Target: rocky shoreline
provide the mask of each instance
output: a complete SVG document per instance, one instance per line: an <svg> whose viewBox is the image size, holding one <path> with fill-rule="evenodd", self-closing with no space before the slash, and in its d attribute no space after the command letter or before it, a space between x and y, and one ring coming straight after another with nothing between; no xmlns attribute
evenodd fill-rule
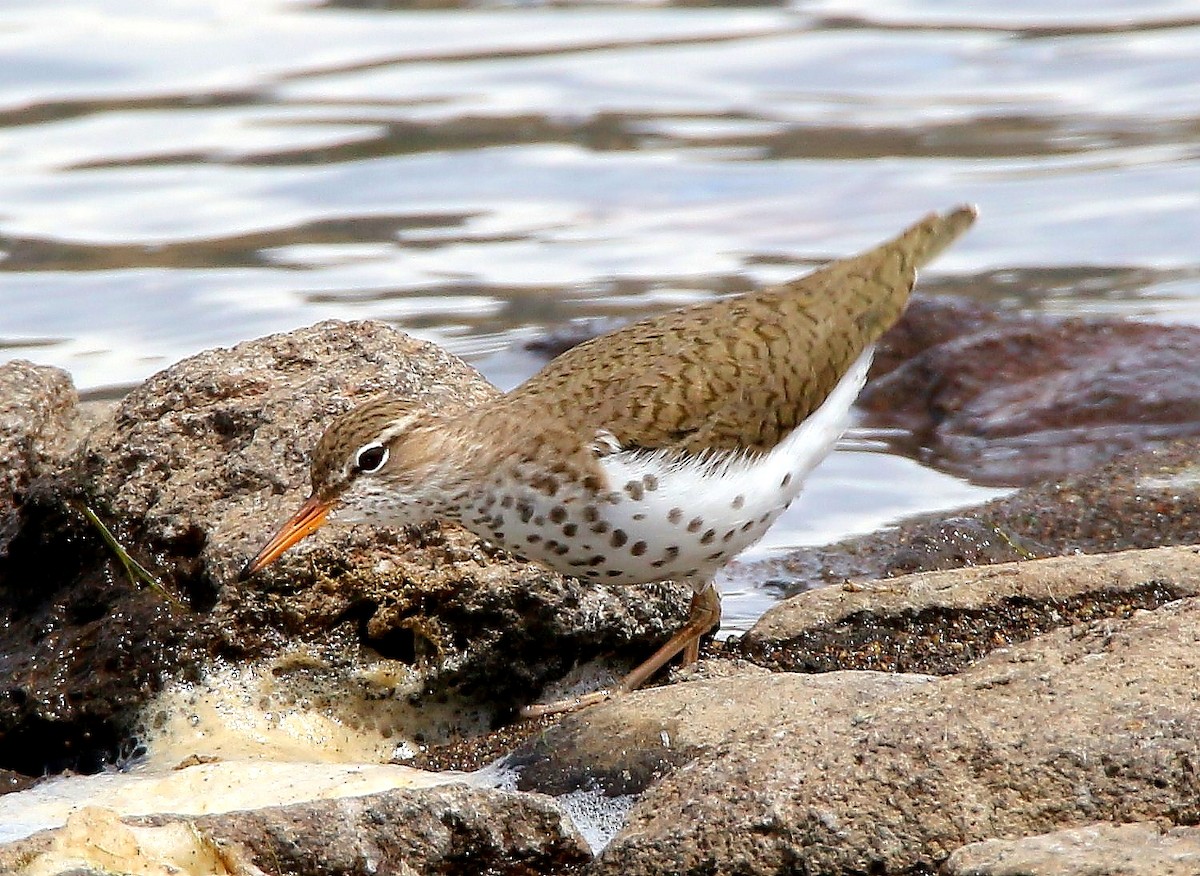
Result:
<svg viewBox="0 0 1200 876"><path fill-rule="evenodd" d="M117 403L80 403L65 373L17 362L0 366L0 681L0 825L39 776L134 762L141 745L159 770L215 781L215 767L278 757L278 740L292 732L291 762L397 763L454 772L339 797L333 789L278 805L192 811L79 808L66 825L0 844L0 873L279 873L786 873L836 874L1199 873L1200 727L1196 680L1200 577L1200 394L1192 384L1200 330L1115 322L1004 317L963 302L922 299L885 342L863 401L867 418L932 465L1026 488L988 505L819 549L748 571L790 593L744 637L711 645L706 661L656 687L553 722L516 723L515 710L581 664L615 669L670 633L687 611L683 588L587 586L509 558L451 526L407 531L329 530L252 582L233 583L239 565L304 491L305 454L330 416L387 387L434 405L471 405L495 392L476 372L444 352L377 323L329 323L200 354L161 372ZM161 590L131 579L83 510L88 508L161 582Z"/></svg>

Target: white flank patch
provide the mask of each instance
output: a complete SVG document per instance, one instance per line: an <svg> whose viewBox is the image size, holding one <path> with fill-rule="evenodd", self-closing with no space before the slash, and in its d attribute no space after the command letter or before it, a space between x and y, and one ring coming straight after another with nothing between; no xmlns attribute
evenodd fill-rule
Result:
<svg viewBox="0 0 1200 876"><path fill-rule="evenodd" d="M665 566L654 567L633 557L621 558L629 579L697 578L706 580L729 559L758 540L801 491L805 477L828 454L848 424L849 409L863 386L874 348L869 347L842 378L822 405L771 451L763 455L716 454L684 463L666 452L623 451L599 459L613 491L619 493L627 483L642 481L648 477L657 481L657 489L647 490L637 502L626 500L603 506L604 517L615 528L624 530L652 545L678 545L680 555ZM649 562L659 558L662 551L650 550L641 559ZM671 523L672 509L682 509L682 517ZM711 530L715 534L705 543L704 536Z"/></svg>

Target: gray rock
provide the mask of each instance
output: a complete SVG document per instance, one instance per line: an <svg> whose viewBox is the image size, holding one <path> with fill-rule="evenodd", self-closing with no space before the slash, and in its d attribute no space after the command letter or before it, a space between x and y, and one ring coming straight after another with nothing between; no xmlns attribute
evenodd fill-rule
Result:
<svg viewBox="0 0 1200 876"><path fill-rule="evenodd" d="M114 856L141 872L176 872L182 861L197 866L214 856L223 866L215 872L290 874L294 876L459 873L513 874L562 873L591 859L585 841L552 800L543 796L474 788L463 785L446 785L430 788L392 790L373 794L206 816L162 815L117 819L111 814L96 813L94 820L43 833L0 847L0 872L15 874L111 873ZM128 828L142 829L140 834L119 835ZM187 827L185 832L168 830L179 823ZM70 844L61 841L70 832Z"/></svg>
<svg viewBox="0 0 1200 876"><path fill-rule="evenodd" d="M1052 629L1101 617L1117 617L1200 593L1200 552L1194 547L1172 547L1140 551L1056 558L918 574L807 591L771 607L745 636L730 645L730 652L776 669L814 671L849 668L941 674L957 671L996 648L1022 641Z"/></svg>
<svg viewBox="0 0 1200 876"><path fill-rule="evenodd" d="M962 847L949 856L944 869L947 876L1194 876L1200 872L1200 828L1184 827L1164 830L1154 823L1139 822L1124 824L1103 823L1015 839L994 839Z"/></svg>
<svg viewBox="0 0 1200 876"><path fill-rule="evenodd" d="M22 360L14 360L0 365L0 559L7 555L7 548L19 525L19 510L30 483L45 472L61 464L68 447L66 438L79 398L68 374L60 369L38 365Z"/></svg>
<svg viewBox="0 0 1200 876"><path fill-rule="evenodd" d="M638 794L673 770L736 740L753 737L763 729L808 722L850 721L881 699L930 681L929 677L866 672L835 672L819 675L764 672L752 669L748 673L706 678L638 691L564 718L557 726L551 726L500 763L519 772L517 788L559 795L579 789L603 791L607 795Z"/></svg>
<svg viewBox="0 0 1200 876"><path fill-rule="evenodd" d="M1102 821L1195 821L1200 782L1192 765L1200 758L1200 710L1195 709L1200 600L1186 599L1123 619L1108 619L1061 629L1015 647L998 650L956 676L901 691L856 711L817 720L802 710L709 751L653 786L632 810L630 821L589 871L599 874L709 873L859 873L894 874L933 871L958 847L989 838L1040 833Z"/></svg>
<svg viewBox="0 0 1200 876"><path fill-rule="evenodd" d="M234 844L248 849L256 863L267 872L324 875L369 876L406 867L412 873L461 872L508 874L557 873L591 858L586 843L552 800L541 796L450 785L416 791L395 791L360 797L199 818L192 823L216 842Z"/></svg>
<svg viewBox="0 0 1200 876"><path fill-rule="evenodd" d="M1200 525L1200 441L1188 438L1157 449L1123 455L1097 468L1025 489L981 505L957 511L953 516L923 515L888 529L828 545L799 548L780 557L737 564L738 581L756 580L789 596L815 587L852 580L876 579L921 571L931 571L1044 557L1193 544Z"/></svg>

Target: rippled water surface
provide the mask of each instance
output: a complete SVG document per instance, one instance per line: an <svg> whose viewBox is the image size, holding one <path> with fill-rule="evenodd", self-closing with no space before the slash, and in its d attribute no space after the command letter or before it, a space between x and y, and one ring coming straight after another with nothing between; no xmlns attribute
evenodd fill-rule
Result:
<svg viewBox="0 0 1200 876"><path fill-rule="evenodd" d="M1200 12L1195 2L889 2L858 0L689 8L650 4L413 6L402 2L291 3L254 0L5 0L0 13L0 339L5 354L65 367L86 392L111 395L195 351L331 318L381 318L461 353L506 387L541 364L520 345L571 319L636 315L790 276L819 261L873 244L928 210L970 201L982 208L980 225L925 275L925 288L1060 313L1103 312L1178 321L1200 322ZM907 513L969 502L990 493L862 446L837 453L771 540L771 546L810 543L876 527ZM762 606L751 593L730 606L735 628Z"/></svg>

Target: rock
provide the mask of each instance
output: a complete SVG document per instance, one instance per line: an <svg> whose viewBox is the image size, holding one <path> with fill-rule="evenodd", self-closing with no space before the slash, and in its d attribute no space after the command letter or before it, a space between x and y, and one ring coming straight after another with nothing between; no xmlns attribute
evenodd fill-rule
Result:
<svg viewBox="0 0 1200 876"><path fill-rule="evenodd" d="M34 784L36 780L32 777L28 776L8 770L0 769L0 795L11 793L27 789Z"/></svg>
<svg viewBox="0 0 1200 876"><path fill-rule="evenodd" d="M820 675L750 672L689 681L638 691L564 718L558 725L549 727L500 762L500 767L518 771L517 788L562 796L578 789L599 790L610 796L641 793L675 769L728 744L774 726L847 720L879 700L928 681L929 677L866 672L832 672Z"/></svg>
<svg viewBox="0 0 1200 876"><path fill-rule="evenodd" d="M894 528L825 546L797 549L780 558L738 565L739 579L767 582L789 596L818 586L920 571L930 571L1084 552L1093 553L1193 543L1200 528L1200 441L1190 439L1114 460L1087 472L1019 490L1009 496L954 513L953 517L925 516L903 522Z"/></svg>
<svg viewBox="0 0 1200 876"><path fill-rule="evenodd" d="M324 698L349 724L362 723L370 703L462 697L507 710L534 698L543 681L600 652L640 656L675 629L687 613L686 587L623 588L585 585L504 556L462 529L432 525L412 531L328 527L249 582L235 582L236 572L307 495L307 456L330 417L371 396L395 392L434 406L473 405L497 393L474 370L446 352L379 323L327 323L190 357L133 389L60 468L31 483L0 588L4 597L0 641L0 766L36 775L68 766L88 771L121 753L138 712L167 680L197 680L215 660L234 664L271 659L302 645L308 662L296 671L330 677L370 663L377 671L348 678L341 689L354 696ZM164 592L132 583L94 527L77 512L84 505L94 510L131 554L162 579Z"/></svg>
<svg viewBox="0 0 1200 876"><path fill-rule="evenodd" d="M1123 619L1106 619L1059 630L1012 648L998 650L956 676L902 690L855 711L816 721L805 711L740 735L663 778L633 807L627 824L588 872L597 874L733 872L751 874L794 872L900 874L935 871L955 849L989 838L1035 834L1105 821L1196 822L1200 783L1193 766L1200 754L1200 710L1195 709L1200 600L1186 599Z"/></svg>
<svg viewBox="0 0 1200 876"><path fill-rule="evenodd" d="M1074 319L979 313L979 306L948 300L921 299L910 308L896 334L884 342L897 346L897 352L883 351L881 367L860 398L867 425L908 431L911 451L920 448L920 458L938 468L984 484L1027 484L1091 468L1121 454L1200 434L1200 373L1192 366L1200 357L1200 329L1193 326L1174 326L1118 320Z"/></svg>
<svg viewBox="0 0 1200 876"><path fill-rule="evenodd" d="M922 573L897 578L808 591L771 607L745 636L727 644L730 652L771 668L792 671L823 671L853 668L938 674L957 672L994 649L1024 641L1052 629L1099 618L1128 616L1138 610L1154 608L1183 597L1200 594L1200 547L1173 547L1111 554L1053 558L957 570Z"/></svg>
<svg viewBox="0 0 1200 876"><path fill-rule="evenodd" d="M1126 824L1103 823L1015 839L994 839L961 847L949 856L944 868L946 876L1111 876L1193 876L1200 871L1200 829L1185 826L1164 831L1155 823L1138 822Z"/></svg>
<svg viewBox="0 0 1200 876"><path fill-rule="evenodd" d="M78 403L78 396L68 374L60 369L37 365L23 360L14 360L0 365L0 562L6 557L8 545L19 526L19 511L30 483L45 472L61 464L68 447L67 435Z"/></svg>
<svg viewBox="0 0 1200 876"><path fill-rule="evenodd" d="M451 785L418 792L393 792L346 800L199 818L193 824L218 843L241 845L269 872L294 872L322 876L329 873L370 875L406 866L411 873L464 872L507 874L560 873L591 858L586 843L554 802L543 796Z"/></svg>
<svg viewBox="0 0 1200 876"><path fill-rule="evenodd" d="M0 848L0 871L14 876L123 871L135 861L139 872L286 873L295 876L373 876L378 873L412 874L446 872L514 874L560 873L589 859L587 844L551 800L542 796L449 785L432 788L393 790L367 795L199 817L157 816L120 818L104 809L86 808L61 827Z"/></svg>

